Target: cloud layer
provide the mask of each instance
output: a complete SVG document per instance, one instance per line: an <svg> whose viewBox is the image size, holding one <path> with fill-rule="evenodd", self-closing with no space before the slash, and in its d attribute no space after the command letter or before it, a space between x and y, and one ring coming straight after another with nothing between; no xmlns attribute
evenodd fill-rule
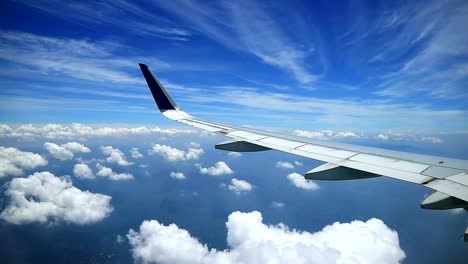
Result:
<svg viewBox="0 0 468 264"><path fill-rule="evenodd" d="M134 260L146 263L176 264L182 263L316 263L397 263L404 259L405 255L399 244L398 234L389 228L379 219L371 219L365 222L359 221L354 221L350 223L336 223L324 227L321 231L314 233L292 230L282 223L274 226L264 224L261 213L255 211L248 213L235 212L230 214L226 224L228 249L221 251L214 249L209 250L207 246L201 243L188 232L174 224L166 226L155 220L143 222L138 231L130 230L127 236L131 246Z"/></svg>
<svg viewBox="0 0 468 264"><path fill-rule="evenodd" d="M49 172L40 172L33 174L26 178L15 178L9 184L5 193L10 199L9 203L2 213L0 214L0 218L10 223L17 224L26 224L36 222L42 223L59 221L63 221L76 224L90 224L100 221L109 215L113 209L110 204L111 198L110 196L83 191L73 186L72 182L65 178L57 177Z"/></svg>
<svg viewBox="0 0 468 264"><path fill-rule="evenodd" d="M49 124L44 126L32 125L31 124L14 127L4 124L0 124L0 137L9 138L22 138L41 137L49 139L69 139L85 137L100 137L111 136L116 137L134 135L147 135L158 134L165 135L188 134L198 133L197 131L188 129L176 129L174 128L164 129L157 127L148 127L144 126L134 127L97 127L89 126L77 123L72 123L71 125L53 124Z"/></svg>

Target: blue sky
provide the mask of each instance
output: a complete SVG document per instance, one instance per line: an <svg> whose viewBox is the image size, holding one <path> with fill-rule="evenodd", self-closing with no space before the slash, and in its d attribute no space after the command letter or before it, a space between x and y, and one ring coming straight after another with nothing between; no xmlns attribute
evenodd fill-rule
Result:
<svg viewBox="0 0 468 264"><path fill-rule="evenodd" d="M148 64L182 109L197 117L233 124L254 126L314 139L339 141L382 148L462 159L468 159L467 85L468 79L468 34L464 34L468 19L468 4L464 1L139 1L18 1L0 1L0 237L7 237L0 249L1 261L20 263L42 262L179 263L230 263L277 260L287 264L304 260L326 263L464 263L468 256L465 243L459 239L468 222L466 211L460 209L440 211L422 210L419 205L432 191L424 187L384 177L344 182L306 181L302 175L321 163L276 151L236 154L216 150L213 146L225 138L180 125L159 114L137 63Z"/></svg>
<svg viewBox="0 0 468 264"><path fill-rule="evenodd" d="M365 131L463 132L467 130L467 47L468 37L462 28L468 21L465 1L400 1L300 2L274 3L250 1L201 3L194 1L149 1L135 2L117 1L97 3L38 1L3 1L2 6L2 28L0 37L1 101L2 122L11 124L34 123L135 123L142 124L167 122L155 116L153 103L137 66L138 61L149 65L184 109L198 116L234 123L271 127Z"/></svg>

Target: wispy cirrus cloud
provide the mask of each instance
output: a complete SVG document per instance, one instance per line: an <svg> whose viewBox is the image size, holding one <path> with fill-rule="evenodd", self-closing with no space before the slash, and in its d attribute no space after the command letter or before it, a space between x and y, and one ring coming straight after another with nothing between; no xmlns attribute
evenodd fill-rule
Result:
<svg viewBox="0 0 468 264"><path fill-rule="evenodd" d="M222 1L211 4L187 1L158 1L158 5L171 13L176 15L190 26L200 31L204 34L229 48L246 52L255 56L265 63L285 71L290 74L300 83L305 84L313 82L319 78L319 74L314 73L310 70L305 62L306 58L314 54L314 46L299 49L300 45L294 44L285 30L268 12L266 7L261 4L254 1ZM189 13L184 10L191 10Z"/></svg>
<svg viewBox="0 0 468 264"><path fill-rule="evenodd" d="M18 3L37 9L65 20L80 24L91 25L105 25L127 29L127 32L138 35L181 41L186 41L192 34L187 30L181 28L166 18L161 17L147 10L139 4L123 0L111 1L103 1L90 3L79 1L69 1L65 3L60 1L15 1Z"/></svg>
<svg viewBox="0 0 468 264"><path fill-rule="evenodd" d="M145 84L141 78L137 78L128 73L128 69L136 68L138 64L135 64L143 58L131 57L120 57L113 54L118 45L114 42L98 41L90 41L81 39L49 37L29 33L13 31L0 31L0 59L20 65L28 70L38 73L44 73L53 75L62 74L74 78L96 82L102 82L106 81L114 83L141 84ZM154 58L152 58L153 67L169 67L169 65ZM17 68L17 74L24 70Z"/></svg>
<svg viewBox="0 0 468 264"><path fill-rule="evenodd" d="M432 98L446 100L466 100L468 96L466 92L465 85L468 80L468 65L466 61L468 54L468 49L465 44L468 40L467 34L459 33L465 31L464 27L468 22L468 6L465 1L455 0L451 1L416 1L403 5L385 6L369 14L369 3L364 1L351 6L349 10L349 22L351 26L346 28L347 32L341 38L350 52L344 53L345 59L350 65L359 69L365 66L367 76L370 80L367 85L372 87L374 94L383 97L399 99L415 96L425 98Z"/></svg>

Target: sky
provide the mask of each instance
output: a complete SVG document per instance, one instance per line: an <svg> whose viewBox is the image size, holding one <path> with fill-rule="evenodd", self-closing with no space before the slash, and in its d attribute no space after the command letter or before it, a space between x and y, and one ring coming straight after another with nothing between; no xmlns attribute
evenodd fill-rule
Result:
<svg viewBox="0 0 468 264"><path fill-rule="evenodd" d="M160 115L137 64L146 63L182 109L196 117L226 123L274 130L293 135L322 140L330 140L468 160L467 84L468 77L468 34L464 34L468 19L468 4L464 1L138 1L6 1L0 2L0 216L0 237L8 238L0 250L0 259L16 263L44 262L155 263L265 263L269 261L289 263L462 263L467 257L466 246L460 239L468 221L464 210L438 211L421 210L418 204L432 192L422 187L382 177L360 181L334 182L306 181L302 175L321 163L274 151L241 154L216 151L213 146L227 139L176 124Z"/></svg>

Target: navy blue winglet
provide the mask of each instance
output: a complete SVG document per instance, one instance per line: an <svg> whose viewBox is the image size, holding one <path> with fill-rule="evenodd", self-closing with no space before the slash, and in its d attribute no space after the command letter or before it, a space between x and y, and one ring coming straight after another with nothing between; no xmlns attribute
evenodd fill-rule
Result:
<svg viewBox="0 0 468 264"><path fill-rule="evenodd" d="M142 72L149 88L158 107L161 112L168 110L180 110L180 109L167 92L161 84L156 78L147 65L139 63L139 65Z"/></svg>

